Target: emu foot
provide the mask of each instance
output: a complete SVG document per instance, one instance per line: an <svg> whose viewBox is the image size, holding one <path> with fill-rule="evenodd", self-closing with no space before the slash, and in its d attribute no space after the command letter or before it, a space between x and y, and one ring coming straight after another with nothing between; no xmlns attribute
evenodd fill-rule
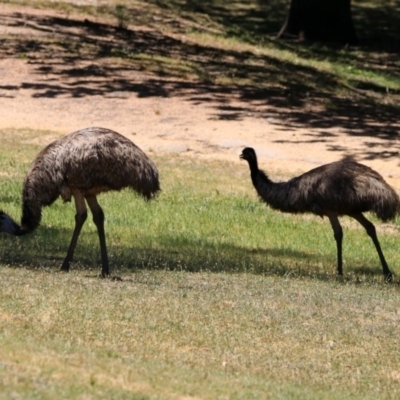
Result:
<svg viewBox="0 0 400 400"><path fill-rule="evenodd" d="M339 278L343 279L344 278L343 271L344 270L341 270L337 269L336 272L336 277Z"/></svg>
<svg viewBox="0 0 400 400"><path fill-rule="evenodd" d="M65 260L64 260L61 266L60 270L64 272L69 272L70 267L69 263L70 265L69 261Z"/></svg>
<svg viewBox="0 0 400 400"><path fill-rule="evenodd" d="M110 272L109 268L108 263L107 264L102 266L100 277L103 278L109 278L110 276Z"/></svg>
<svg viewBox="0 0 400 400"><path fill-rule="evenodd" d="M389 270L386 274L385 272L384 279L384 281L388 283L394 282L393 281L393 275Z"/></svg>

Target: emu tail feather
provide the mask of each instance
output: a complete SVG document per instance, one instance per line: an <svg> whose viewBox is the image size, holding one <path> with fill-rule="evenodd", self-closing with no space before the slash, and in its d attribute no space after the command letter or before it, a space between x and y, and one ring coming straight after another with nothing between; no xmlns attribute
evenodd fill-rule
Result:
<svg viewBox="0 0 400 400"><path fill-rule="evenodd" d="M379 219L380 218L384 222L395 218L400 212L400 201L399 197L395 191L389 186L383 198L383 196L377 201L374 203L373 210Z"/></svg>

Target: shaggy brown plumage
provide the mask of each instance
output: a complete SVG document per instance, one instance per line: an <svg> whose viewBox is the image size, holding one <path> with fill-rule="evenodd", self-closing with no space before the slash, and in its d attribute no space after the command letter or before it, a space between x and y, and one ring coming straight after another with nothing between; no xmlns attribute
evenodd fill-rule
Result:
<svg viewBox="0 0 400 400"><path fill-rule="evenodd" d="M322 217L327 215L332 226L337 246L337 272L342 276L342 246L343 232L338 217L343 215L347 215L354 218L364 227L374 243L382 265L384 275L386 280L392 280L392 274L389 269L378 241L374 225L362 213L369 211L375 213L377 217L384 221L394 218L399 211L400 205L399 196L384 180L380 174L368 167L354 161L351 157L347 157L337 162L330 163L311 170L300 176L293 178L286 182L273 183L264 172L258 168L258 163L255 151L251 148L245 148L240 157L248 162L250 169L252 182L260 198L273 208L284 212L295 213L304 213L309 212Z"/></svg>
<svg viewBox="0 0 400 400"><path fill-rule="evenodd" d="M77 241L82 227L87 217L87 203L93 215L93 219L98 231L100 243L103 277L109 274L108 259L104 231L104 214L96 198L99 193L111 190L119 190L129 187L148 199L153 198L160 190L158 170L155 165L142 150L127 138L109 129L95 127L91 127L71 133L51 143L38 154L27 172L23 186L22 197L22 212L21 225L19 225L6 214L0 210L0 232L6 232L13 235L23 235L31 232L40 224L42 207L51 205L60 195L64 201L69 201L74 198L76 207L75 228L67 255L60 269L67 271L72 260Z"/></svg>

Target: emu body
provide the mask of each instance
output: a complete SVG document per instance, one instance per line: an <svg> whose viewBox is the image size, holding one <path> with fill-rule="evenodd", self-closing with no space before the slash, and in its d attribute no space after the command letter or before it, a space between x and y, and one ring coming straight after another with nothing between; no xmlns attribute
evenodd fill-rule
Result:
<svg viewBox="0 0 400 400"><path fill-rule="evenodd" d="M399 195L384 180L381 175L372 169L355 161L348 157L338 161L315 168L300 176L293 178L286 182L272 182L264 172L259 169L256 153L253 148L245 148L240 157L248 162L250 169L252 182L260 198L274 209L291 213L312 213L322 217L327 215L331 224L337 246L337 271L338 275L343 275L342 258L342 249L343 231L339 221L340 216L347 215L355 219L363 226L373 242L378 253L386 280L391 281L392 277L377 237L375 227L362 213L369 211L374 213L383 221L393 219L399 211L400 207Z"/></svg>
<svg viewBox="0 0 400 400"><path fill-rule="evenodd" d="M158 170L155 165L142 150L127 138L109 129L95 127L91 127L71 133L51 143L39 153L29 168L24 181L22 193L22 216L20 225L15 222L4 212L0 210L0 232L5 232L17 236L27 234L36 229L41 220L42 207L51 205L60 195L65 203L74 199L76 208L75 226L69 248L61 267L65 271L69 271L70 266L81 229L87 218L87 203L92 213L94 222L97 228L100 244L102 268L101 275L104 277L110 274L104 229L104 213L97 201L97 195L103 192L130 187L147 199L152 199L160 190Z"/></svg>

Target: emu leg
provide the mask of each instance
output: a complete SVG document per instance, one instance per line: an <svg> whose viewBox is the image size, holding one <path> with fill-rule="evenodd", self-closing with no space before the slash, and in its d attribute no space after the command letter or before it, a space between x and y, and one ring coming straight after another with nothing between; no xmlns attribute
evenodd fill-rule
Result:
<svg viewBox="0 0 400 400"><path fill-rule="evenodd" d="M97 201L96 196L85 197L93 216L93 221L97 228L100 243L101 257L102 266L101 277L105 277L109 275L109 265L106 244L104 226L104 213Z"/></svg>
<svg viewBox="0 0 400 400"><path fill-rule="evenodd" d="M61 270L68 272L69 270L70 262L72 261L77 242L83 225L87 218L87 210L84 198L80 193L73 193L76 209L75 222L75 226L71 241L69 247L67 254L61 266Z"/></svg>
<svg viewBox="0 0 400 400"><path fill-rule="evenodd" d="M375 226L374 226L362 213L350 215L359 222L365 229L368 235L369 235L373 242L377 251L382 265L384 277L386 282L392 282L393 276L388 266L383 253L377 237Z"/></svg>
<svg viewBox="0 0 400 400"><path fill-rule="evenodd" d="M337 215L335 214L331 214L333 215L328 215L332 228L334 232L334 236L337 246L337 274L339 275L343 275L342 258L342 249L343 231L341 226Z"/></svg>

